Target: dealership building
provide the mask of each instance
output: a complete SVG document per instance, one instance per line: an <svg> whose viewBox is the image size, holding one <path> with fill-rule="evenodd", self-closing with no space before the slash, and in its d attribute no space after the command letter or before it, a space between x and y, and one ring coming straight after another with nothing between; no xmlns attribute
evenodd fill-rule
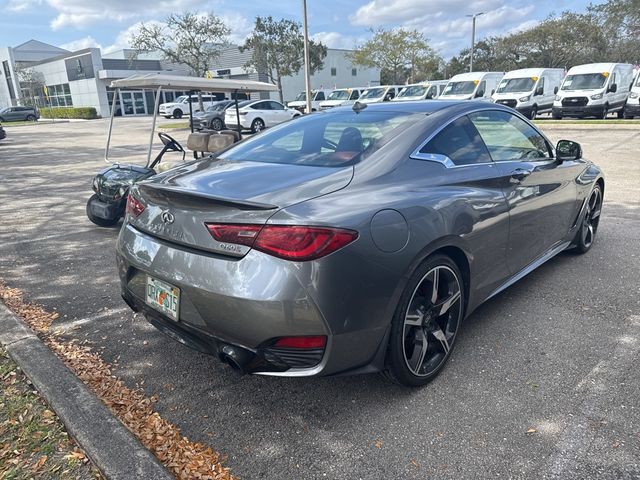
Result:
<svg viewBox="0 0 640 480"><path fill-rule="evenodd" d="M100 116L108 116L116 92L109 86L112 80L124 78L138 74L159 73L181 75L188 75L188 68L180 64L173 64L162 60L157 54L149 53L136 54L133 50L121 50L104 54L98 48L89 48L72 52L35 40L31 40L15 47L0 47L0 109L9 106L32 103L42 106L67 107L94 107ZM328 49L323 68L311 75L312 89L330 89L344 87L365 87L379 84L380 70L353 66L348 56L349 50ZM222 51L218 61L211 68L211 73L214 77L268 81L268 76L245 66L252 55L250 51L240 52L237 46L231 46ZM118 113L125 115L146 115L153 112L154 96L155 92L151 90L118 91ZM304 77L302 72L282 79L283 95L285 101L293 100L298 93L304 90ZM163 91L160 103L168 102L187 92L177 91ZM278 100L278 92L265 92L253 95L256 99L268 97ZM25 72L29 72L29 84L25 82ZM34 78L40 88L34 89Z"/></svg>

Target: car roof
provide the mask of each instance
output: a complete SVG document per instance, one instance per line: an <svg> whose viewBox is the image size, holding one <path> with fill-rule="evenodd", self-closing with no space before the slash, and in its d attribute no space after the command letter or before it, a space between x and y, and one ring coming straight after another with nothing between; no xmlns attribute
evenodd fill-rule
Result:
<svg viewBox="0 0 640 480"><path fill-rule="evenodd" d="M477 108L478 104L483 104L487 102L477 102L433 99L435 100L421 101L391 102L369 103L366 107L366 111L384 111L395 112L418 113L431 113L458 105L473 104ZM330 110L332 111L342 111L353 110L353 104L346 106L341 106ZM491 105L497 105L492 103Z"/></svg>

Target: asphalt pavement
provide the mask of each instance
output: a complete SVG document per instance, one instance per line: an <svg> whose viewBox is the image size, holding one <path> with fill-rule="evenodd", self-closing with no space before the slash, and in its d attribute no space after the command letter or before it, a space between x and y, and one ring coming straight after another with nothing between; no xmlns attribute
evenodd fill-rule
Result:
<svg viewBox="0 0 640 480"><path fill-rule="evenodd" d="M7 128L8 138L0 142L0 279L25 291L27 298L61 314L53 325L65 336L92 344L130 387L137 385L159 396L158 409L164 417L180 426L187 438L203 442L228 455L228 466L243 479L475 479L479 478L640 479L640 134L640 128L550 126L544 130L553 141L563 138L581 142L585 156L599 163L606 175L605 203L596 242L587 255L563 253L481 307L466 321L449 365L428 387L410 390L390 384L377 375L325 378L277 378L239 375L212 357L192 351L158 332L140 317L132 314L120 298L113 247L119 230L95 227L84 215L92 177L102 167L107 120L98 121ZM133 152L144 158L150 118L123 119L114 142L114 158ZM184 142L186 131L168 131Z"/></svg>

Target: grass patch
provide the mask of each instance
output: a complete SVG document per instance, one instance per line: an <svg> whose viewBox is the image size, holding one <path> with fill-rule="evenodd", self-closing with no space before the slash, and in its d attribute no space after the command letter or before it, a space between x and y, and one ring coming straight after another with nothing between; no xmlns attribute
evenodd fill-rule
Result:
<svg viewBox="0 0 640 480"><path fill-rule="evenodd" d="M158 124L159 129L160 128L167 129L188 129L189 127L189 123L187 122L173 122L175 123Z"/></svg>
<svg viewBox="0 0 640 480"><path fill-rule="evenodd" d="M98 479L102 477L68 435L59 419L38 395L26 377L9 357L4 350L0 347L0 478L4 480L41 478L73 480L78 479Z"/></svg>

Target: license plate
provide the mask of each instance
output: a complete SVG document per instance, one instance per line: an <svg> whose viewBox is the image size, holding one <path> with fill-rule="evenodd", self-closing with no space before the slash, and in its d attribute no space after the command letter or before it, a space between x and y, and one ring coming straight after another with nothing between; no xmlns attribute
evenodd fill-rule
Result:
<svg viewBox="0 0 640 480"><path fill-rule="evenodd" d="M178 321L180 297L180 289L163 281L147 276L146 293L146 303L175 321Z"/></svg>

